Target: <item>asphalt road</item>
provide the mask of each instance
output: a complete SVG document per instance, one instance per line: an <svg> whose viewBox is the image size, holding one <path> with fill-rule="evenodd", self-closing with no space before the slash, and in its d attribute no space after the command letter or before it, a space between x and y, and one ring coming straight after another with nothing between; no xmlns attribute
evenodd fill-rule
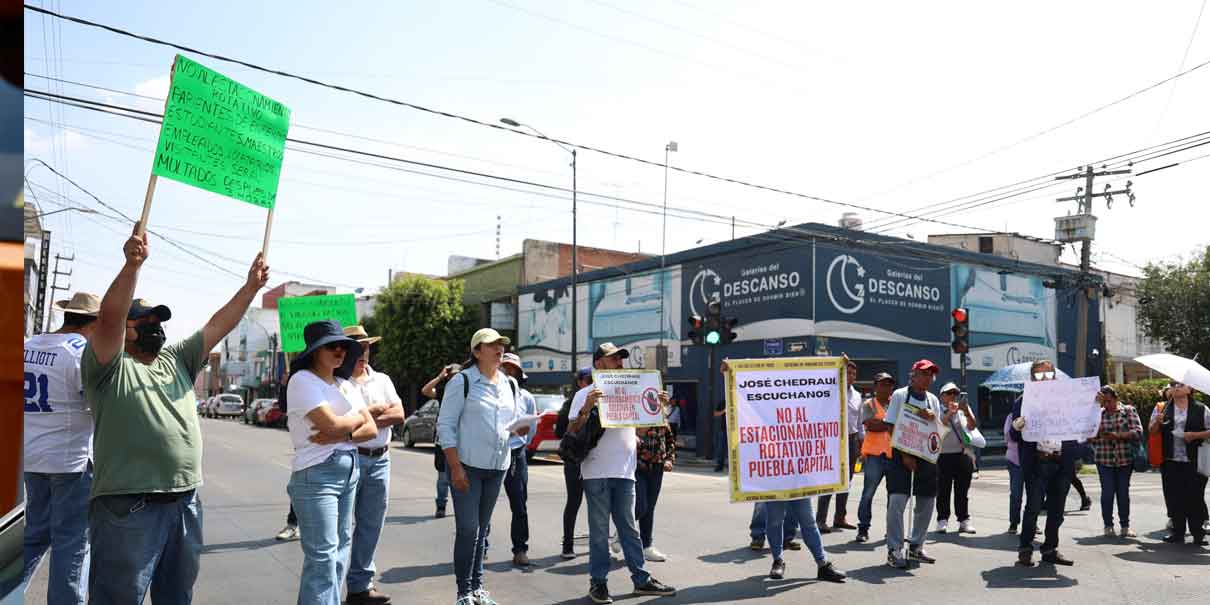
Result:
<svg viewBox="0 0 1210 605"><path fill-rule="evenodd" d="M1179 603L1205 599L1210 582L1210 550L1160 543L1165 518L1158 473L1136 474L1132 488L1132 520L1141 537L1130 541L1103 538L1098 503L1089 512L1070 512L1061 533L1061 550L1076 561L1075 567L1014 567L1016 537L1006 534L1008 478L1004 470L985 470L973 484L971 508L977 535L931 534L928 549L939 563L902 572L885 566L885 492L876 499L871 544L855 545L851 530L823 536L830 559L851 577L844 585L815 583L815 565L806 551L787 553L788 570L786 580L768 581L769 555L748 550L750 505L729 503L723 476L687 466L666 476L656 518L656 544L670 560L647 565L655 577L680 589L678 596L665 599L629 595L630 581L622 563L615 563L609 581L616 600L626 603L799 603L809 600L844 602L947 603L967 601L981 603ZM205 485L202 490L206 545L194 603L295 603L302 556L298 542L280 543L272 537L284 525L291 449L286 432L247 426L228 420L203 420ZM434 519L434 478L430 448L410 450L393 446L391 496L387 521L377 553L377 586L400 604L454 602L451 560L454 517ZM512 568L508 537L509 509L502 492L494 517L495 531L487 565L486 586L501 604L587 603L587 540L577 540L578 558L565 562L558 557L564 490L560 464L536 461L530 469L531 570ZM27 603L45 603L46 564L42 565L27 594ZM1083 477L1095 501L1100 493L1095 474ZM586 532L584 507L577 531ZM1073 489L1068 510L1079 508Z"/></svg>

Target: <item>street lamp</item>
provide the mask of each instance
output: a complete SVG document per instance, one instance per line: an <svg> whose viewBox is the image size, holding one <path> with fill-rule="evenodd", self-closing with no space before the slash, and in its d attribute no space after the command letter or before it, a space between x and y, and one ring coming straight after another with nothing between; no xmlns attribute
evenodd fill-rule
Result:
<svg viewBox="0 0 1210 605"><path fill-rule="evenodd" d="M666 265L666 234L667 212L668 185L669 163L669 152L678 152L678 146L675 141L671 141L666 144L665 149L663 205L660 276L661 291L660 324L660 350L664 351L664 333L665 329L664 314L664 290L666 277L664 273Z"/></svg>
<svg viewBox="0 0 1210 605"><path fill-rule="evenodd" d="M578 323L577 298L578 267L577 250L577 149L563 144L547 136L532 126L506 117L499 119L501 123L514 128L525 128L535 133L541 138L553 143L571 155L572 181L572 214L573 218L571 284L571 307L572 311L571 322L571 359L570 372L573 383L577 370L577 327Z"/></svg>
<svg viewBox="0 0 1210 605"><path fill-rule="evenodd" d="M92 209L81 207L67 207L60 209L35 215L35 218L40 218L62 212L73 211L77 211L86 214L99 214L98 212Z"/></svg>

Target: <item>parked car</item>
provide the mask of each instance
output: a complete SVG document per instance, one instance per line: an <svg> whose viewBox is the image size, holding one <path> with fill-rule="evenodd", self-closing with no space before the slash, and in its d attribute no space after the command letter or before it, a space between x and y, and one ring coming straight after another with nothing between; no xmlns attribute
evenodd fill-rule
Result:
<svg viewBox="0 0 1210 605"><path fill-rule="evenodd" d="M215 396L211 396L207 401L205 405L204 416L208 418L216 418L216 408L218 401L218 395Z"/></svg>
<svg viewBox="0 0 1210 605"><path fill-rule="evenodd" d="M251 424L255 425L259 424L259 414L261 409L267 406L272 406L276 404L277 399L267 398L260 398L254 400L245 407L242 417L245 424Z"/></svg>
<svg viewBox="0 0 1210 605"><path fill-rule="evenodd" d="M226 393L217 396L213 409L213 414L217 417L237 417L242 415L244 411L244 401L239 395Z"/></svg>
<svg viewBox="0 0 1210 605"><path fill-rule="evenodd" d="M285 428L286 424L286 418L279 405L277 399L272 399L272 404L257 411L258 425L276 428Z"/></svg>
<svg viewBox="0 0 1210 605"><path fill-rule="evenodd" d="M437 400L430 400L422 406L413 414L408 417L403 424L400 433L400 439L406 447L410 447L419 442L435 442L436 438L435 428L440 404Z"/></svg>
<svg viewBox="0 0 1210 605"><path fill-rule="evenodd" d="M545 452L558 451L560 441L555 435L555 426L558 413L565 400L562 395L540 394L535 394L536 409L539 416L537 427L531 440L527 447L527 459L531 459L539 451Z"/></svg>

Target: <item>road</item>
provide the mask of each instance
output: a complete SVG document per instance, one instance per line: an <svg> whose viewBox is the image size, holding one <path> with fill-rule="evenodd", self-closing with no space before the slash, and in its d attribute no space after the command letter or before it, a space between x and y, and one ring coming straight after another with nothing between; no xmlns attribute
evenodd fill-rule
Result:
<svg viewBox="0 0 1210 605"><path fill-rule="evenodd" d="M747 549L750 505L729 503L723 476L687 468L667 475L656 516L656 545L671 557L667 562L647 564L657 578L680 589L676 598L631 597L629 578L621 563L615 563L609 581L616 600L626 603L799 603L809 600L864 602L892 598L898 603L980 602L1014 604L1043 599L1048 603L1179 603L1204 598L1210 550L1161 544L1164 513L1158 473L1136 474L1132 492L1132 515L1139 540L1103 539L1098 503L1088 512L1070 512L1062 531L1062 551L1076 561L1075 567L1014 567L1016 537L1006 534L1008 478L1004 470L985 470L973 484L971 508L978 535L930 534L929 551L940 563L903 572L885 566L885 494L876 498L873 543L853 544L851 531L823 536L829 556L851 578L844 586L814 582L815 566L806 552L787 552L788 572L785 581L767 581L770 557ZM249 427L233 421L203 419L205 484L202 489L206 544L195 592L195 604L257 603L280 604L295 603L302 556L298 542L277 543L272 536L282 527L289 503L286 492L291 448L285 431ZM434 476L431 449L408 450L394 443L391 494L387 521L377 555L378 587L400 604L454 602L451 559L454 518L434 519ZM578 558L567 562L558 558L564 490L560 464L538 461L530 468L531 557L537 565L526 572L511 567L508 538L509 506L502 493L494 517L495 532L487 564L486 586L502 604L587 603L587 541L577 540ZM28 592L27 603L44 603L46 567L43 563ZM1094 474L1084 479L1095 501L1100 491ZM577 531L586 532L584 507ZM1073 490L1068 509L1079 507Z"/></svg>

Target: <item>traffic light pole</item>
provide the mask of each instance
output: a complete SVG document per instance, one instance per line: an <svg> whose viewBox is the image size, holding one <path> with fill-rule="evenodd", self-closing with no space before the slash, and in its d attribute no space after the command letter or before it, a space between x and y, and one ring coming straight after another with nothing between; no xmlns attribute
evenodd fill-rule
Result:
<svg viewBox="0 0 1210 605"><path fill-rule="evenodd" d="M699 440L697 446L697 453L702 459L710 460L715 457L714 446L714 425L715 391L714 387L715 377L715 346L708 346L708 355L707 405L703 406L705 413L698 416L698 432Z"/></svg>

